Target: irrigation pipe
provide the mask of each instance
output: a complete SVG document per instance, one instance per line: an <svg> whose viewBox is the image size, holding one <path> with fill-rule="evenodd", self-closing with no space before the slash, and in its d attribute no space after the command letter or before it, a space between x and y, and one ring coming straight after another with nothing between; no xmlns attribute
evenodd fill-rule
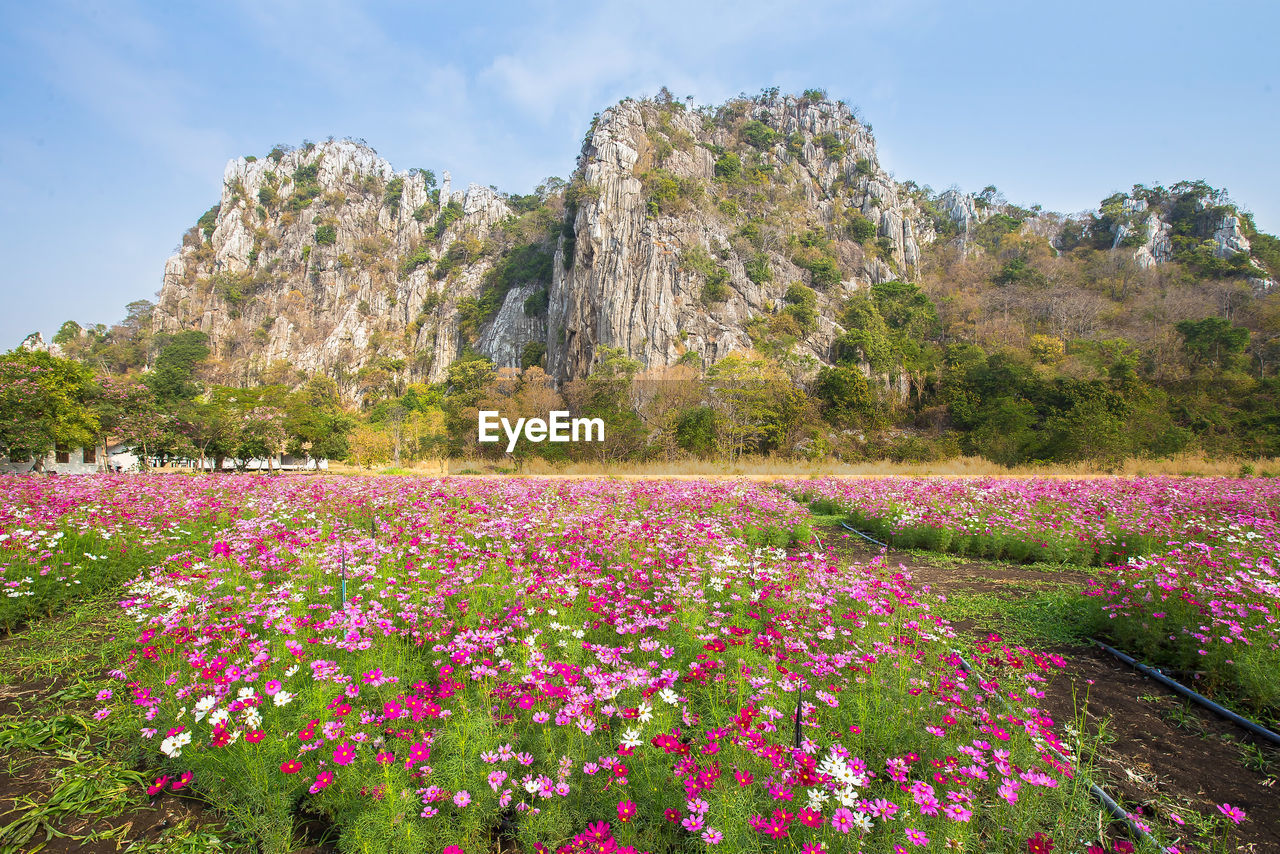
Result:
<svg viewBox="0 0 1280 854"><path fill-rule="evenodd" d="M1131 835L1159 849L1158 843L1151 835L1136 824L1125 810L1102 789L1097 784L1090 782L1089 791L1093 798L1100 803L1111 816L1125 824ZM981 674L972 667L958 650L953 650L965 671L974 675L981 679ZM1062 762L1067 765L1073 764L1064 755L1051 746L1047 746L1048 750ZM1011 711L1002 693L997 692L996 696L1000 699L1007 711Z"/></svg>
<svg viewBox="0 0 1280 854"><path fill-rule="evenodd" d="M1123 662L1128 664L1143 674L1158 681L1175 692L1245 729L1256 736L1280 746L1280 735L1214 702L1170 678L1157 669L1149 667L1124 653L1094 638L1092 642Z"/></svg>
<svg viewBox="0 0 1280 854"><path fill-rule="evenodd" d="M888 544L880 541L862 532L842 521L841 525L845 528L857 534L861 537L869 541L885 548L889 548Z"/></svg>

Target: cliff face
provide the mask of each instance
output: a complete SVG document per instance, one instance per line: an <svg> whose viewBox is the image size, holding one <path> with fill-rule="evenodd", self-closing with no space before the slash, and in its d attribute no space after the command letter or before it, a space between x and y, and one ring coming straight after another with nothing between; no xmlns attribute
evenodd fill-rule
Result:
<svg viewBox="0 0 1280 854"><path fill-rule="evenodd" d="M484 251L498 224L511 219L514 213L498 192L472 184L464 191L453 190L447 172L438 190L433 175L418 171L398 174L368 146L341 140L281 153L259 160L240 158L227 164L221 201L186 235L181 251L168 260L153 323L159 332L198 329L208 334L219 378L230 381L254 379L288 365L300 372L337 375L350 394L372 373L389 372L407 379L439 380L460 349L460 302L480 295L487 275L503 258L503 247ZM529 338L545 338L545 323L522 320L493 323L478 338L484 354L507 360Z"/></svg>
<svg viewBox="0 0 1280 854"><path fill-rule="evenodd" d="M624 100L595 119L569 181L550 180L531 196L511 196L473 184L463 191L423 170L398 173L362 142L334 141L229 162L220 201L185 235L180 252L168 260L153 320L157 332L200 329L209 335L217 383L298 382L313 372L329 374L351 400L418 381L440 382L454 361L479 353L505 368L540 363L560 382L589 374L603 347L616 347L651 370L679 363L706 366L737 349L769 347L799 375L832 361L848 298L876 283L916 277L924 246L943 238L978 253L1003 229L1030 230L1064 251L1080 245L1132 253L1139 267L1180 260L1217 275L1247 276L1259 292L1275 285L1250 252L1251 221L1200 181L1113 195L1092 215L1068 219L1006 204L992 186L977 197L951 189L936 196L910 182L899 184L880 167L871 131L848 107L813 91L800 98L769 92L695 110L672 99Z"/></svg>
<svg viewBox="0 0 1280 854"><path fill-rule="evenodd" d="M920 245L933 239L932 225L879 165L871 132L845 106L822 99L775 98L732 103L714 114L694 112L679 105L627 100L600 115L580 158L578 204L570 207L572 238L561 243L550 294L549 371L564 379L588 373L598 346L617 346L649 367L668 365L684 357L711 364L732 350L752 347L749 320L780 309L791 283L815 286L818 323L797 342L797 352L818 362L830 361L841 301L850 293L873 282L909 275L919 258ZM793 243L795 235L815 230L834 237L823 250L833 267ZM845 234L854 219L862 225L861 241ZM721 283L709 295L708 277Z"/></svg>

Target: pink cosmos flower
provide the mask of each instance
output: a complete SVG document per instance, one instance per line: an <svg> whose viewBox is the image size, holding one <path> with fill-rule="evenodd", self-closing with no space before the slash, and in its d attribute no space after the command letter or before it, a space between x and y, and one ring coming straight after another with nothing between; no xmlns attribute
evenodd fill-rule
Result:
<svg viewBox="0 0 1280 854"><path fill-rule="evenodd" d="M309 792L313 794L318 792L328 787L333 782L334 776L332 772L327 771L323 771L318 774L314 783L309 788Z"/></svg>
<svg viewBox="0 0 1280 854"><path fill-rule="evenodd" d="M1243 821L1246 816L1245 811L1232 806L1228 803L1224 803L1218 806L1218 810L1224 815L1238 825Z"/></svg>
<svg viewBox="0 0 1280 854"><path fill-rule="evenodd" d="M337 765L347 766L353 761L356 752L354 746L348 742L342 742L333 752L333 760Z"/></svg>
<svg viewBox="0 0 1280 854"><path fill-rule="evenodd" d="M464 808L469 805L471 801L471 797L468 791L464 790L459 790L454 796L453 801L456 806L460 808Z"/></svg>
<svg viewBox="0 0 1280 854"><path fill-rule="evenodd" d="M848 834L853 830L855 826L853 818L853 814L847 807L839 807L833 814L831 821L831 826L842 833Z"/></svg>

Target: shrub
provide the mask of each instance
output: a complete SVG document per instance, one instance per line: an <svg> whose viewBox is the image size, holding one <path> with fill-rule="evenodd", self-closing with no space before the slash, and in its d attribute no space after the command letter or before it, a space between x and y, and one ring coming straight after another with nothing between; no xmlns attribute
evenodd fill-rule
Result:
<svg viewBox="0 0 1280 854"><path fill-rule="evenodd" d="M316 244L328 246L336 244L337 232L336 227L331 224L320 225L315 231L314 236Z"/></svg>
<svg viewBox="0 0 1280 854"><path fill-rule="evenodd" d="M735 181L741 176L741 160L737 154L730 152L723 155L716 161L714 169L715 177L720 180L727 181Z"/></svg>
<svg viewBox="0 0 1280 854"><path fill-rule="evenodd" d="M829 256L823 255L812 259L797 260L798 266L808 269L811 275L811 281L814 286L823 289L839 284L842 279L842 273L835 259Z"/></svg>
<svg viewBox="0 0 1280 854"><path fill-rule="evenodd" d="M702 191L702 185L696 179L679 177L664 169L656 169L645 173L640 177L647 197L647 209L650 217L673 212L681 209L690 201L698 197Z"/></svg>
<svg viewBox="0 0 1280 854"><path fill-rule="evenodd" d="M843 142L833 133L824 133L815 138L815 142L822 148L823 148L828 158L839 160L846 154L847 148Z"/></svg>
<svg viewBox="0 0 1280 854"><path fill-rule="evenodd" d="M197 224L206 238L211 236L216 227L218 215L220 211L220 204L216 204L199 217Z"/></svg>
<svg viewBox="0 0 1280 854"><path fill-rule="evenodd" d="M748 278L757 285L762 285L771 282L773 278L771 265L767 254L760 252L748 259L744 264L744 269Z"/></svg>
<svg viewBox="0 0 1280 854"><path fill-rule="evenodd" d="M396 177L387 182L383 196L383 205L391 209L393 213L398 213L401 200L403 195L404 179L400 177Z"/></svg>
<svg viewBox="0 0 1280 854"><path fill-rule="evenodd" d="M860 244L864 244L876 237L878 230L877 225L864 216L860 211L850 210L846 216L845 231L849 237Z"/></svg>
<svg viewBox="0 0 1280 854"><path fill-rule="evenodd" d="M526 316L532 317L545 315L549 308L549 290L546 288L541 288L528 296L523 305L523 309Z"/></svg>
<svg viewBox="0 0 1280 854"><path fill-rule="evenodd" d="M749 145L762 150L769 148L776 141L777 132L759 120L752 120L743 125L741 132L742 137Z"/></svg>
<svg viewBox="0 0 1280 854"><path fill-rule="evenodd" d="M546 354L546 346L545 342L539 341L529 341L524 346L521 353L521 369L543 365Z"/></svg>
<svg viewBox="0 0 1280 854"><path fill-rule="evenodd" d="M441 238L451 224L459 220L464 216L464 212L461 203L456 200L451 199L440 212L436 221L435 232L435 236L437 240Z"/></svg>
<svg viewBox="0 0 1280 854"><path fill-rule="evenodd" d="M730 290L727 284L728 278L728 271L723 268L717 268L713 274L709 276L704 283L701 294L702 302L709 306L713 304L725 302L729 298Z"/></svg>

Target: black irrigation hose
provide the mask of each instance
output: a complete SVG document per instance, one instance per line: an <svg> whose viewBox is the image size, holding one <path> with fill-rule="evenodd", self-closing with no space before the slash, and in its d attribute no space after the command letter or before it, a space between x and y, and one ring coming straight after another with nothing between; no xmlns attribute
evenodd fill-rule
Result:
<svg viewBox="0 0 1280 854"><path fill-rule="evenodd" d="M1102 789L1098 785L1091 782L1089 788L1091 796L1100 803L1112 817L1124 823L1132 836L1159 849L1159 845L1151 835L1136 824L1125 810ZM953 650L965 671L975 675L981 680L981 674L969 665L961 653L957 650ZM1050 745L1047 749L1062 762L1067 765L1071 764L1067 758ZM1008 710L1008 706L1002 694L996 693L1002 703Z"/></svg>
<svg viewBox="0 0 1280 854"><path fill-rule="evenodd" d="M880 541L862 532L842 521L841 525L845 528L857 534L861 537L869 541L885 548L889 548L888 544Z"/></svg>
<svg viewBox="0 0 1280 854"><path fill-rule="evenodd" d="M1145 675L1158 681L1175 692L1245 729L1257 736L1280 746L1280 735L1214 702L1168 677L1163 673L1140 662L1120 651L1093 638L1093 643Z"/></svg>

